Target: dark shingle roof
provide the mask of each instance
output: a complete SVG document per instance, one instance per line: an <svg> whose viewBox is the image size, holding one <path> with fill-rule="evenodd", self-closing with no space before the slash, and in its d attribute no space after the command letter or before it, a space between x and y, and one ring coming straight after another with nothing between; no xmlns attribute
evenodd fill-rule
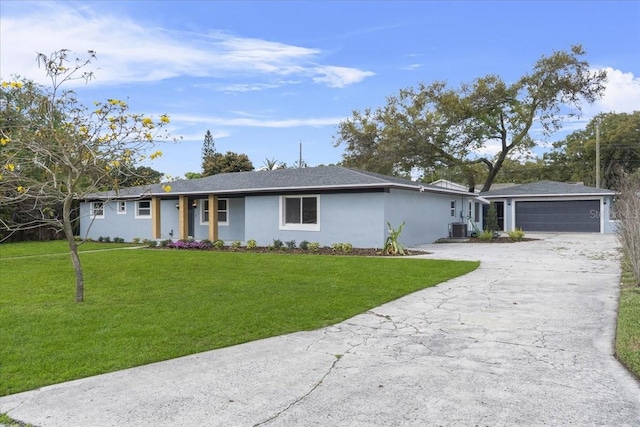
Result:
<svg viewBox="0 0 640 427"><path fill-rule="evenodd" d="M551 181L540 181L490 191L479 194L484 198L503 197L519 197L537 195L554 195L558 196L563 195L612 195L616 194L614 191L586 186L579 184L574 184Z"/></svg>
<svg viewBox="0 0 640 427"><path fill-rule="evenodd" d="M220 174L192 180L180 180L168 183L172 189L168 193L163 190L162 184L158 184L120 189L117 195L113 192L95 193L86 198L140 197L144 195L199 194L252 193L276 191L299 191L358 188L379 188L400 187L423 191L449 193L461 193L454 190L423 184L408 180L384 175L337 166L318 166L320 167L243 172Z"/></svg>

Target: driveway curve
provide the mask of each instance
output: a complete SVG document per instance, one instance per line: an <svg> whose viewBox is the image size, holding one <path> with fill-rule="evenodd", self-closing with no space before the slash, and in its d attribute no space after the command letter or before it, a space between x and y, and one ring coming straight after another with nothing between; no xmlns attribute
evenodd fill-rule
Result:
<svg viewBox="0 0 640 427"><path fill-rule="evenodd" d="M296 333L48 387L1 398L0 411L36 426L147 426L200 425L239 426L316 426L583 425L640 426L640 385L612 356L620 272L616 237L593 234L545 234L536 241L513 244L452 244L424 245L432 258L481 260L481 267L470 274L407 296L333 326L316 331Z"/></svg>

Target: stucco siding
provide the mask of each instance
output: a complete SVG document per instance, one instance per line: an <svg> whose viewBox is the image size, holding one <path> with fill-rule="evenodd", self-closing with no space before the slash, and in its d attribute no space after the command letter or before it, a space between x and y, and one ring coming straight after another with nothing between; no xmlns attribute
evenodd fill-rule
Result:
<svg viewBox="0 0 640 427"><path fill-rule="evenodd" d="M385 197L385 217L383 221L386 236L386 221L390 222L396 230L403 221L405 225L399 239L404 246L409 246L433 242L448 235L450 222L461 222L457 208L462 206L462 196L444 195L392 189ZM457 200L455 217L451 217L451 204L452 200Z"/></svg>
<svg viewBox="0 0 640 427"><path fill-rule="evenodd" d="M229 244L234 241L239 241L244 242L245 238L245 198L242 197L238 198L228 198L228 219L227 224L219 224L218 229L218 238ZM203 221L201 207L204 199L198 201L198 208L194 212L194 238L197 240L208 239L208 223Z"/></svg>
<svg viewBox="0 0 640 427"><path fill-rule="evenodd" d="M80 234L83 238L87 237L96 240L100 237L108 237L112 239L119 236L127 241L131 241L136 237L143 239L150 239L152 231L151 218L136 218L137 201L125 201L126 210L123 214L118 212L119 201L112 201L104 204L104 218L98 218L92 219L90 216L90 203L81 203L80 208L81 221L80 226ZM163 203L163 213L165 211Z"/></svg>
<svg viewBox="0 0 640 427"><path fill-rule="evenodd" d="M298 244L304 240L311 242L319 242L323 247L339 242L349 242L355 247L380 247L384 242L384 206L383 193L347 193L345 194L319 194L319 207L318 211L319 225L319 230L315 231L295 230L283 230L280 226L280 195L275 195L246 197L245 230L245 239L255 239L260 246L272 244L274 239L285 241L295 240Z"/></svg>

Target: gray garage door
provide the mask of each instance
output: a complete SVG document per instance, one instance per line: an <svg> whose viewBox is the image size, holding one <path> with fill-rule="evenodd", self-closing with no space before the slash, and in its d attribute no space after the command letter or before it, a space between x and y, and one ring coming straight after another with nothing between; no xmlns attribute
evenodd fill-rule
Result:
<svg viewBox="0 0 640 427"><path fill-rule="evenodd" d="M543 231L566 232L600 232L600 201L596 200L572 200L570 201L526 201L516 202L516 227L520 228L524 231Z"/></svg>

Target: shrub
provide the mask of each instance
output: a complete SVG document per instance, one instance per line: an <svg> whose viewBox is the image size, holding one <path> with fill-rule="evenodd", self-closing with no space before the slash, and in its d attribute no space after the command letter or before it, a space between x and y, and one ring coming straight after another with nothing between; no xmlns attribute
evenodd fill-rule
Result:
<svg viewBox="0 0 640 427"><path fill-rule="evenodd" d="M97 241L102 243L103 241L104 243L105 238L103 236L99 236L97 240Z"/></svg>
<svg viewBox="0 0 640 427"><path fill-rule="evenodd" d="M353 249L353 248L352 244L348 243L335 243L331 245L331 247L334 252L345 253L350 253Z"/></svg>
<svg viewBox="0 0 640 427"><path fill-rule="evenodd" d="M283 240L278 239L274 239L273 242L272 247L277 250L282 249L284 245L282 241Z"/></svg>
<svg viewBox="0 0 640 427"><path fill-rule="evenodd" d="M508 231L507 233L511 241L518 242L518 241L522 241L523 238L525 233L520 229L517 229L513 231Z"/></svg>
<svg viewBox="0 0 640 427"><path fill-rule="evenodd" d="M291 251L295 249L296 247L296 242L295 240L291 240L289 241L285 241L285 244L287 248L287 250Z"/></svg>
<svg viewBox="0 0 640 427"><path fill-rule="evenodd" d="M172 244L172 240L170 239L165 239L160 242L160 246L163 247L167 247L171 242Z"/></svg>
<svg viewBox="0 0 640 427"><path fill-rule="evenodd" d="M213 243L211 240L207 239L204 239L199 242L199 248L197 249L209 250L213 248Z"/></svg>
<svg viewBox="0 0 640 427"><path fill-rule="evenodd" d="M309 248L309 242L307 240L302 240L304 241L300 242L299 247L301 250L307 251Z"/></svg>
<svg viewBox="0 0 640 427"><path fill-rule="evenodd" d="M158 244L158 242L154 240L151 240L147 242L148 246L148 247L153 248L157 246Z"/></svg>
<svg viewBox="0 0 640 427"><path fill-rule="evenodd" d="M620 241L631 271L634 276L636 281L640 286L640 176L640 172L630 175L622 172L619 177L616 183L619 193L615 202L615 219L618 221L617 226L617 234Z"/></svg>
<svg viewBox="0 0 640 427"><path fill-rule="evenodd" d="M239 241L233 241L231 244L231 249L235 251L239 250L239 249L241 246L241 242Z"/></svg>
<svg viewBox="0 0 640 427"><path fill-rule="evenodd" d="M483 230L478 236L479 239L483 241L489 241L493 239L494 238L494 234L493 231L489 230Z"/></svg>
<svg viewBox="0 0 640 427"><path fill-rule="evenodd" d="M224 241L218 239L214 242L213 243L213 247L216 249L220 250L224 248Z"/></svg>
<svg viewBox="0 0 640 427"><path fill-rule="evenodd" d="M124 238L118 237L114 237L113 240L114 243L123 243L125 242Z"/></svg>
<svg viewBox="0 0 640 427"><path fill-rule="evenodd" d="M139 244L141 241L142 240L138 237L134 237L132 240L133 243L135 244Z"/></svg>
<svg viewBox="0 0 640 427"><path fill-rule="evenodd" d="M317 242L310 242L308 245L308 250L315 253L319 252L320 244Z"/></svg>
<svg viewBox="0 0 640 427"><path fill-rule="evenodd" d="M256 240L252 239L251 239L247 241L246 248L249 250L254 250L257 248L257 244Z"/></svg>
<svg viewBox="0 0 640 427"><path fill-rule="evenodd" d="M104 238L104 242L107 243L111 243L111 238L107 236Z"/></svg>
<svg viewBox="0 0 640 427"><path fill-rule="evenodd" d="M393 229L393 228L389 222L387 222L388 226L388 232L389 234L385 242L383 253L389 255L405 255L405 248L398 240L399 237L405 224L405 222L402 223L397 230Z"/></svg>
<svg viewBox="0 0 640 427"><path fill-rule="evenodd" d="M497 217L497 212L495 202L491 202L489 208L487 212L486 226L486 230L493 232L497 231L499 229Z"/></svg>

